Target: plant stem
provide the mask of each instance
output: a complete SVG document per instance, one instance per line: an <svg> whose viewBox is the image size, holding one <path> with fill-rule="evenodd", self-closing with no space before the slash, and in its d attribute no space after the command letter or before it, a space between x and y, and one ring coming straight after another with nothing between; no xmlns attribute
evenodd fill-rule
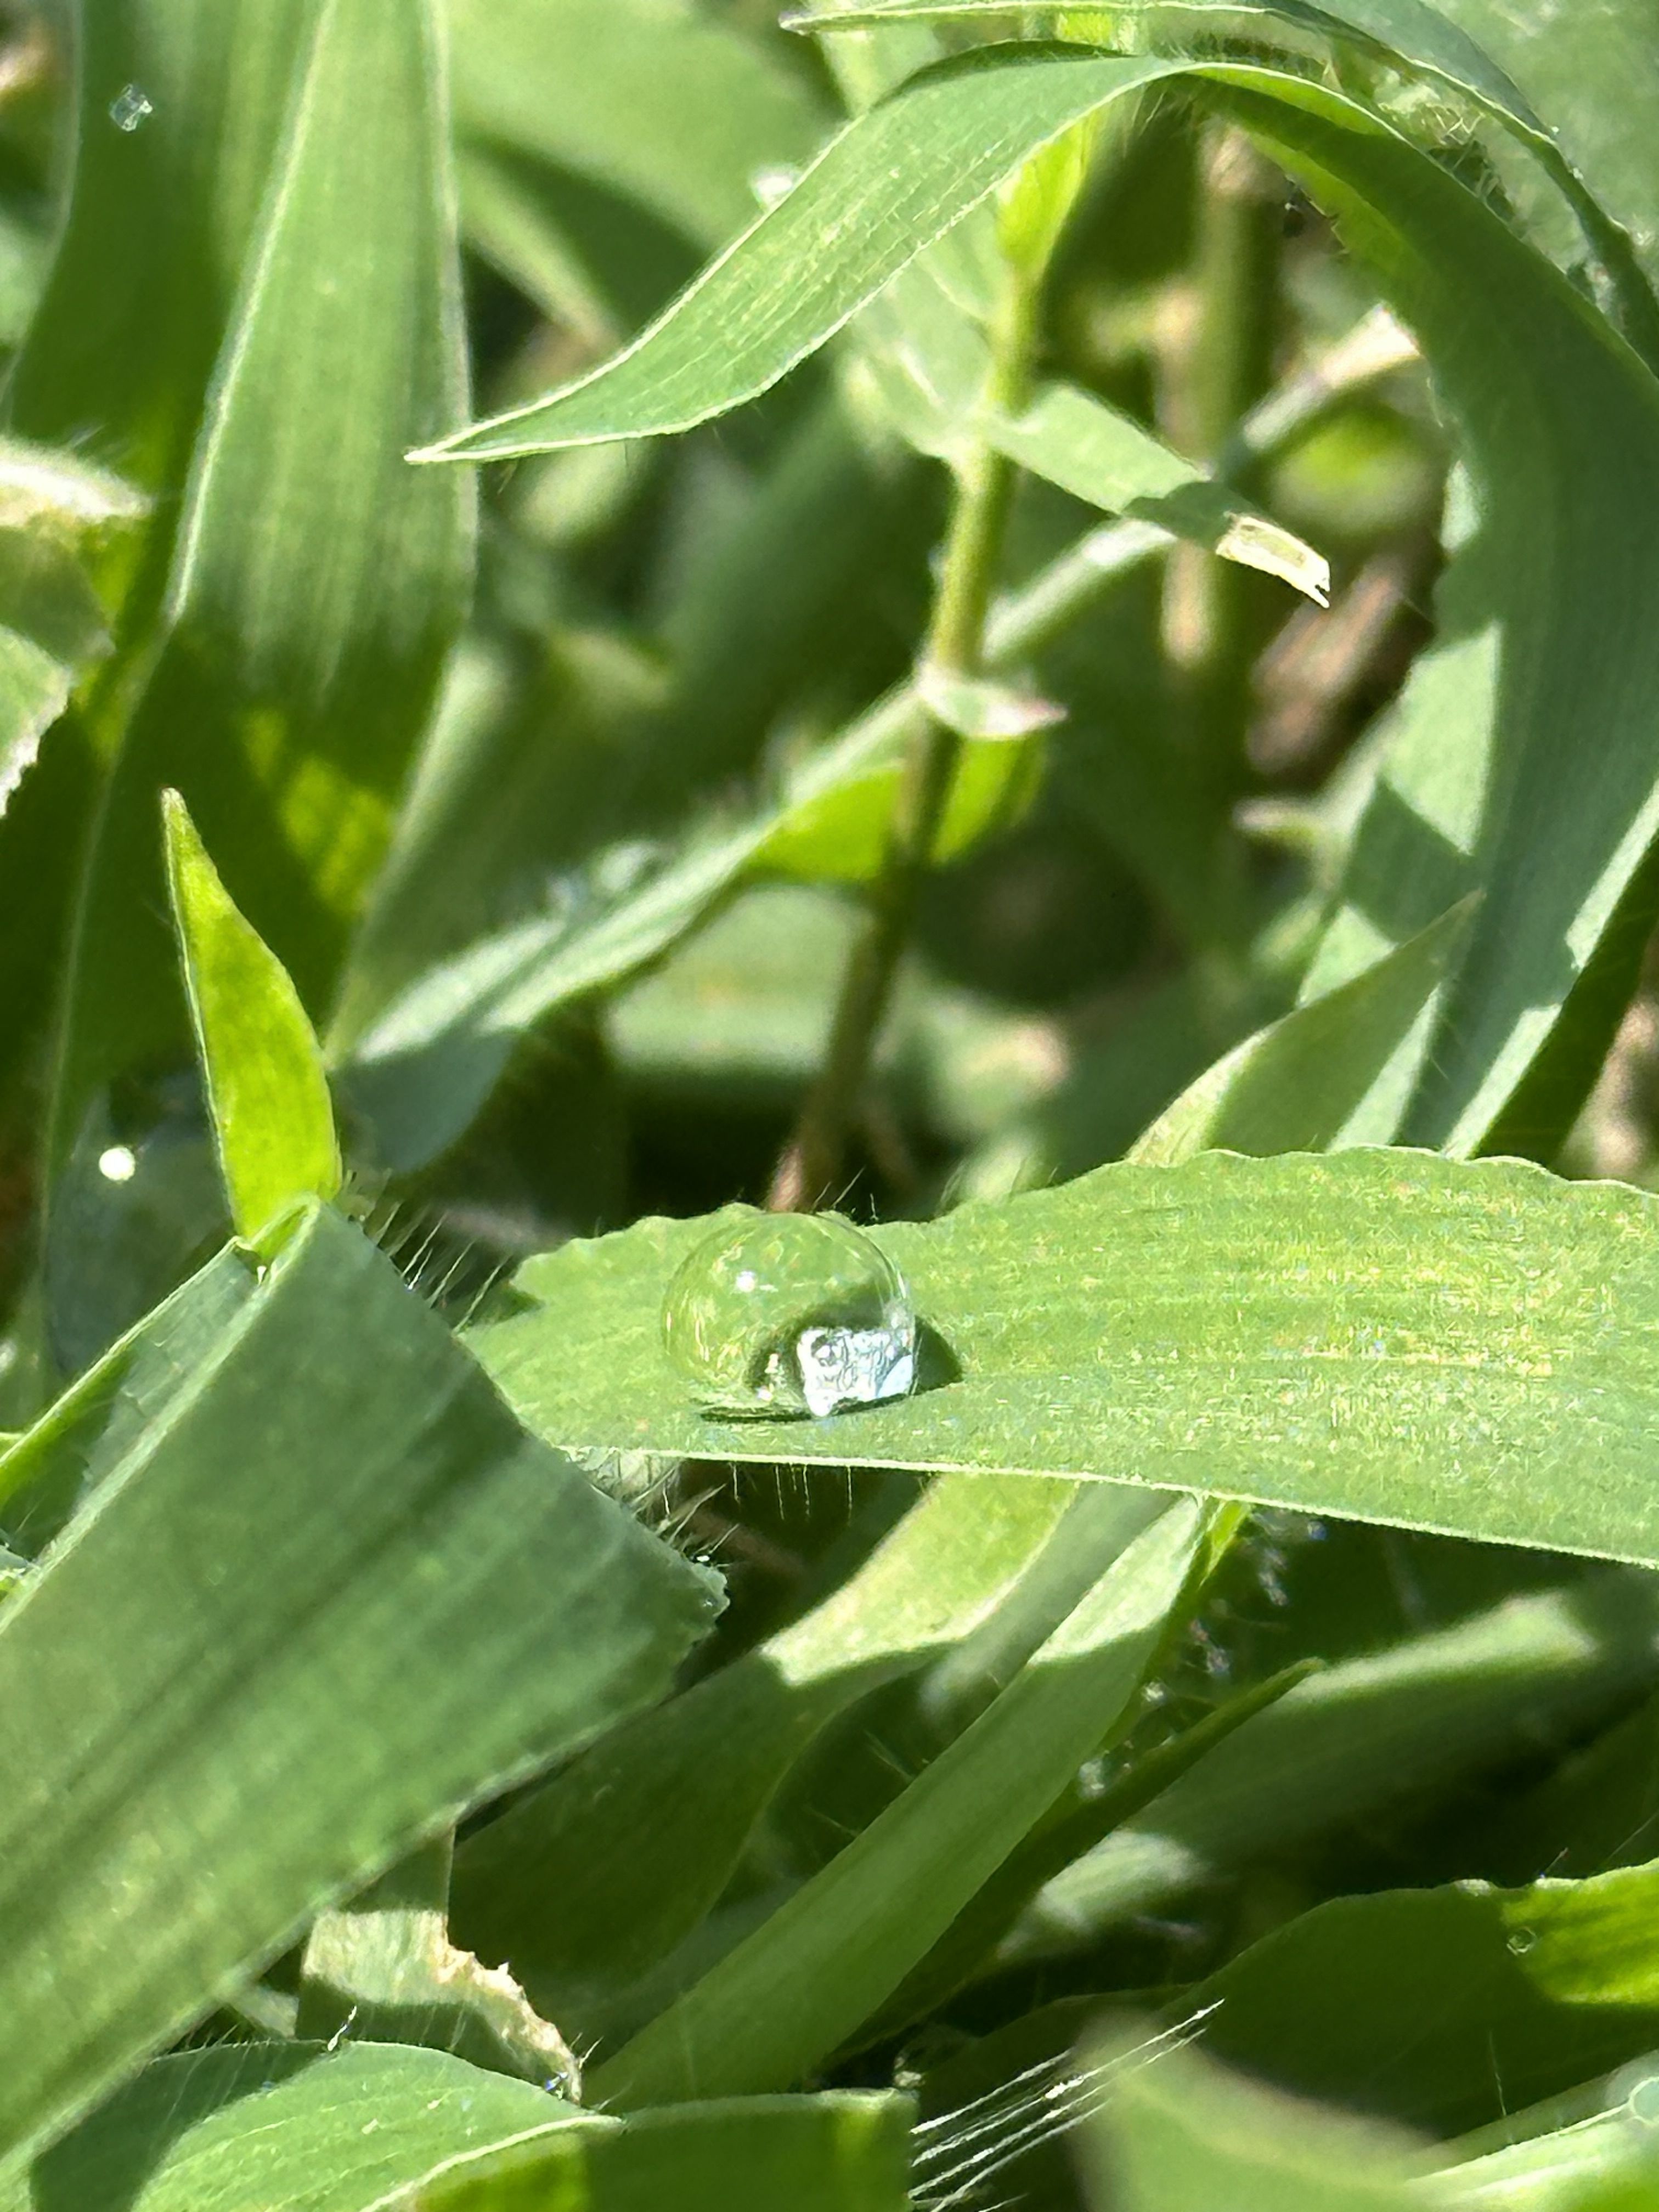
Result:
<svg viewBox="0 0 1659 2212"><path fill-rule="evenodd" d="M848 957L825 1054L775 1176L768 1202L775 1211L805 1210L823 1203L842 1175L848 1131L859 1110L872 1059L954 782L963 739L931 714L919 725L908 747L880 869L870 893L865 921ZM972 678L982 672L987 623L1014 481L1013 465L977 437L957 465L957 486L923 664L951 677ZM1009 265L983 402L994 412L1018 412L1028 396L1040 287L1034 276Z"/></svg>

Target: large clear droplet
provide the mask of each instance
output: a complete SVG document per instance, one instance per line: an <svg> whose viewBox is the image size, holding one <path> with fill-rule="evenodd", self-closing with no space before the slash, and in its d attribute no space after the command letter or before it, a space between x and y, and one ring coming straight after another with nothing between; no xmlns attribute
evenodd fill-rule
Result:
<svg viewBox="0 0 1659 2212"><path fill-rule="evenodd" d="M707 1409L732 1416L823 1415L907 1395L915 1387L917 1318L902 1274L872 1239L837 1214L771 1214L746 1208L731 1216L693 1249L672 1279L662 1312L663 1337L669 1354Z"/></svg>

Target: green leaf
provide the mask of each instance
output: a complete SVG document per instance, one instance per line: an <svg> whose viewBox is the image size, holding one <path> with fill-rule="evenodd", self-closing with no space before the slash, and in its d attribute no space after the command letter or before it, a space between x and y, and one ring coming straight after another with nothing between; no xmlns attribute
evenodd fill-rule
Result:
<svg viewBox="0 0 1659 2212"><path fill-rule="evenodd" d="M231 2044L157 2060L60 2142L38 2157L8 2160L0 2168L0 2212L236 2212L304 2204L307 2212L362 2212L443 2163L574 2114L574 2109L526 2084L480 2070L439 2051L364 2044L329 2051L316 2043Z"/></svg>
<svg viewBox="0 0 1659 2212"><path fill-rule="evenodd" d="M428 460L501 458L610 438L679 432L759 394L822 345L905 265L1019 169L1030 155L1109 100L1168 73L1157 63L1096 57L1081 64L1088 80L1030 69L927 74L842 131L777 206L763 216L629 349L570 390L446 439L418 456Z"/></svg>
<svg viewBox="0 0 1659 2212"><path fill-rule="evenodd" d="M1001 1949L1003 1961L1028 1963L1086 1948L1109 1931L1382 1812L1534 1753L1540 1741L1559 1744L1646 1684L1650 1672L1656 1601L1651 1577L1608 1571L1551 1590L1513 1598L1483 1614L1331 1667L1296 1687L1211 1752L1155 1802L1048 1884Z"/></svg>
<svg viewBox="0 0 1659 2212"><path fill-rule="evenodd" d="M295 2037L336 2044L349 2034L362 2040L426 2045L501 2073L519 2075L576 2102L580 2098L580 2068L558 2030L536 2013L509 1972L488 1968L449 1942L447 1920L453 1838L447 1831L392 1868L348 1904L319 1914L306 1941L295 2028Z"/></svg>
<svg viewBox="0 0 1659 2212"><path fill-rule="evenodd" d="M1237 64L1185 70L1310 186L1421 337L1468 441L1480 521L1441 592L1442 643L1418 665L1344 885L1344 904L1309 982L1313 995L1348 979L1476 888L1486 896L1419 1062L1390 1071L1362 1133L1473 1150L1520 1081L1588 964L1659 823L1650 718L1659 688L1659 640L1646 612L1659 588L1659 557L1637 487L1659 467L1659 387L1559 273L1430 158L1366 112L1315 86ZM991 176L1096 108L1183 65L1014 46L927 71L848 130L792 194L631 350L568 394L445 446L452 455L674 428L735 402L782 371L988 188ZM1559 785L1559 762L1584 727L1598 730L1599 775Z"/></svg>
<svg viewBox="0 0 1659 2212"><path fill-rule="evenodd" d="M804 2075L854 2033L919 1961L1064 1789L1080 1762L1113 1736L1192 1570L1204 1533L1204 1515L1184 1500L1173 1504L1136 1540L982 1715L828 1866L594 2075L595 2094L627 2106L784 2087Z"/></svg>
<svg viewBox="0 0 1659 2212"><path fill-rule="evenodd" d="M699 1413L659 1343L657 1316L669 1274L708 1224L653 1221L528 1262L516 1279L532 1310L477 1330L471 1340L523 1419L552 1442L689 1456L1090 1476L1176 1486L1391 1524L1659 1564L1659 1520L1647 1471L1656 1419L1648 1339L1659 1317L1659 1200L1614 1186L1568 1185L1518 1162L1458 1165L1415 1153L1356 1151L1323 1160L1204 1155L1179 1168L1108 1167L1065 1187L875 1232L960 1367L962 1380L821 1421L723 1423Z"/></svg>
<svg viewBox="0 0 1659 2212"><path fill-rule="evenodd" d="M507 1955L550 2011L586 2028L592 2008L670 1950L717 1899L754 1827L785 1774L828 1722L883 1684L915 1669L977 1626L1018 1580L1067 1509L1061 1487L946 1479L929 1490L850 1581L801 1620L673 1702L622 1729L460 1847L453 1902L458 1928L483 1954ZM570 1909L545 1910L556 1892Z"/></svg>
<svg viewBox="0 0 1659 2212"><path fill-rule="evenodd" d="M460 2161L422 2186L388 2200L385 2212L539 2212L556 2205L563 2212L908 2212L913 2102L899 2094L839 2090L817 2095L700 2101L618 2119L587 2118L491 2154Z"/></svg>
<svg viewBox="0 0 1659 2212"><path fill-rule="evenodd" d="M1045 382L1016 417L988 410L984 403L992 355L981 324L957 297L952 270L937 265L940 253L963 235L959 229L907 268L860 315L854 331L860 347L854 377L919 451L957 460L978 441L987 441L1021 466L1102 508L1151 523L1226 557L1276 575L1322 605L1328 599L1331 572L1322 555L1257 512L1237 490L1214 483L1137 422L1073 384Z"/></svg>
<svg viewBox="0 0 1659 2212"><path fill-rule="evenodd" d="M779 66L757 42L686 7L650 0L449 0L457 131L463 141L507 150L635 200L700 247L714 248L754 219L757 174L807 161L828 119L801 78Z"/></svg>
<svg viewBox="0 0 1659 2212"><path fill-rule="evenodd" d="M169 890L221 1168L236 1231L252 1242L307 1197L331 1200L341 1188L343 1172L331 1101L317 1041L289 977L228 895L179 794L168 791L163 798Z"/></svg>
<svg viewBox="0 0 1659 2212"><path fill-rule="evenodd" d="M1659 2044L1659 1951L1654 1936L1659 1869L1646 1865L1578 1882L1545 1880L1522 1890L1499 1891L1480 1883L1334 1899L1289 1922L1212 1976L1194 1996L1195 2004L1219 2003L1206 2035L1216 2055L1308 2096L1350 2102L1438 2135L1461 2134L1637 2058Z"/></svg>
<svg viewBox="0 0 1659 2212"><path fill-rule="evenodd" d="M144 1431L175 1401L189 1374L256 1292L255 1280L241 1256L225 1250L148 1316L75 1382L30 1430L11 1443L0 1458L0 1504L7 1509L5 1526L35 1552L57 1534L76 1505L115 1469Z"/></svg>
<svg viewBox="0 0 1659 2212"><path fill-rule="evenodd" d="M145 515L149 504L132 487L69 454L0 437L0 814L37 755L40 737L64 709L79 672L110 650L106 612L87 569L87 561Z"/></svg>
<svg viewBox="0 0 1659 2212"><path fill-rule="evenodd" d="M262 30L236 65L281 70L288 116L199 434L169 582L163 644L119 744L86 866L58 1079L53 1152L60 1163L94 1093L113 1077L184 1045L187 1025L167 927L155 822L160 790L178 787L254 927L282 961L313 1017L324 1012L465 599L470 544L468 491L408 471L402 448L457 406L464 384L436 39L427 0L388 12L368 0L325 0L307 32L273 54ZM222 180L195 149L185 164L195 222L210 221L254 149L234 148Z"/></svg>
<svg viewBox="0 0 1659 2212"><path fill-rule="evenodd" d="M516 1426L445 1329L355 1229L320 1208L289 1242L160 1420L146 1424L21 1596L0 1613L0 1917L11 1934L0 1971L0 2142L35 2148L289 1942L308 1917L459 1812L659 1696L710 1610L708 1578L682 1563Z"/></svg>
<svg viewBox="0 0 1659 2212"><path fill-rule="evenodd" d="M929 1488L854 1577L805 1615L674 1701L620 1729L459 1847L452 1908L461 1937L483 1955L507 1957L547 2012L584 2039L612 2033L628 1991L684 1940L718 1899L785 1778L829 1725L878 1689L942 1659L945 1674L924 1692L935 1707L957 1710L988 1668L1010 1675L1077 1600L1030 1607L1031 1584L1079 1566L1075 1497L1070 1486L945 1476ZM1120 1515L1120 1545L1139 1524Z"/></svg>
<svg viewBox="0 0 1659 2212"><path fill-rule="evenodd" d="M149 492L176 493L181 482L283 130L294 88L295 58L308 50L324 0L84 0L76 9L76 155L70 201L49 279L9 391L10 420L25 435L54 445L89 439L92 453ZM150 102L139 129L122 131L109 114L112 99L131 83ZM157 527L170 532L177 516L157 509Z"/></svg>
<svg viewBox="0 0 1659 2212"><path fill-rule="evenodd" d="M905 744L927 715L914 683L899 687L788 778L781 794L734 829L717 826L689 835L661 868L632 868L621 891L580 902L574 910L537 914L436 965L398 994L362 1034L344 1033L337 1068L341 1090L372 1125L386 1165L421 1166L464 1131L500 1079L520 1036L560 1004L613 986L649 965L714 913L747 873L823 873L863 879L878 861ZM1157 527L1135 521L1091 532L992 616L987 658L990 669L1017 669L1044 637L1078 616L1169 541ZM945 852L969 842L1019 800L1037 761L1018 745L974 747L941 833Z"/></svg>
<svg viewBox="0 0 1659 2212"><path fill-rule="evenodd" d="M1530 32L1483 0L1340 0L1330 5L1300 0L1179 0L1181 17L1219 14L1233 19L1267 15L1328 37L1352 42L1408 72L1443 85L1473 101L1522 143L1571 206L1611 277L1632 341L1653 364L1659 339L1659 307L1625 231L1596 197L1558 141L1558 132L1534 111L1514 78L1469 32L1468 24L1522 58L1530 50ZM796 30L834 33L885 22L1007 16L996 0L872 0L869 5L787 14L785 26ZM1033 12L1053 20L1064 37L1068 18L1084 26L1083 36L1092 38L1089 11L1053 7ZM1159 0L1127 0L1126 15L1156 8Z"/></svg>
<svg viewBox="0 0 1659 2212"><path fill-rule="evenodd" d="M1474 900L1465 902L1352 980L1259 1030L1216 1063L1165 1110L1136 1143L1130 1157L1146 1165L1172 1166L1206 1149L1253 1155L1342 1148L1345 1126L1424 1017L1464 939L1474 913Z"/></svg>
<svg viewBox="0 0 1659 2212"><path fill-rule="evenodd" d="M1409 2137L1283 2097L1176 2045L1120 2037L1092 2052L1086 2079L1098 2082L1104 2110L1086 2132L1085 2169L1091 2179L1091 2202L1116 2212L1409 2212L1426 2201L1413 2185L1425 2163Z"/></svg>

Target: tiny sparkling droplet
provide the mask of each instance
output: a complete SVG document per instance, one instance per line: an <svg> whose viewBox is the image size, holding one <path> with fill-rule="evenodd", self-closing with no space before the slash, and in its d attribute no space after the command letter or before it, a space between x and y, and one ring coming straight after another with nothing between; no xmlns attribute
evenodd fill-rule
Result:
<svg viewBox="0 0 1659 2212"><path fill-rule="evenodd" d="M112 121L124 132L132 133L155 112L153 103L146 94L136 84L127 84L111 104L108 111Z"/></svg>
<svg viewBox="0 0 1659 2212"><path fill-rule="evenodd" d="M1538 1940L1535 1930L1523 1928L1513 1931L1507 1939L1507 1948L1512 1955L1523 1956L1534 1948Z"/></svg>
<svg viewBox="0 0 1659 2212"><path fill-rule="evenodd" d="M670 1357L708 1410L733 1416L823 1415L907 1395L915 1386L918 1320L902 1276L873 1240L837 1214L771 1214L746 1207L734 1210L693 1249L671 1280L662 1313L663 1340Z"/></svg>
<svg viewBox="0 0 1659 2212"><path fill-rule="evenodd" d="M107 1181L116 1183L124 1183L131 1180L137 1170L137 1157L129 1146L118 1145L107 1148L100 1155L97 1164L100 1174Z"/></svg>

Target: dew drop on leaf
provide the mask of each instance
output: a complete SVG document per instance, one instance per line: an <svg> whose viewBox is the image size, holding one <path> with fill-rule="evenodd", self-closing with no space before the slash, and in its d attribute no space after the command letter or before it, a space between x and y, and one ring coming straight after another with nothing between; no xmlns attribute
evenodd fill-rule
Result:
<svg viewBox="0 0 1659 2212"><path fill-rule="evenodd" d="M707 1410L735 1416L823 1415L907 1395L915 1384L917 1337L916 1314L902 1274L871 1238L837 1214L772 1214L744 1208L699 1242L672 1279L662 1310L663 1339L670 1357Z"/></svg>
<svg viewBox="0 0 1659 2212"><path fill-rule="evenodd" d="M154 112L154 104L144 92L135 84L127 84L110 104L109 112L111 119L119 130L129 134L137 130Z"/></svg>

